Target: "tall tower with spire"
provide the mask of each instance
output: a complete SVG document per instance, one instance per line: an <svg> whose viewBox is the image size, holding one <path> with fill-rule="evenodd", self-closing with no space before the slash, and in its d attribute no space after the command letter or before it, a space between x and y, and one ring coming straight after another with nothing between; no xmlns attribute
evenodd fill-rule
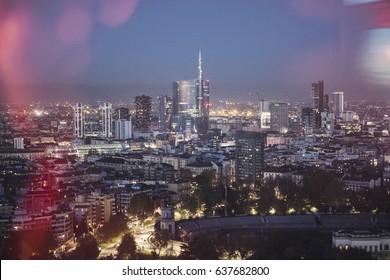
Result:
<svg viewBox="0 0 390 280"><path fill-rule="evenodd" d="M209 111L209 81L203 79L202 66L202 58L201 51L199 51L198 62L198 75L197 79L180 81L173 82L172 113L172 129L175 131L184 133L186 139L190 139L192 134L195 133L199 134L200 136L205 135L208 129Z"/></svg>
<svg viewBox="0 0 390 280"><path fill-rule="evenodd" d="M203 93L202 66L202 61L201 52L199 49L198 66L198 72L197 91L197 107L199 116L200 118L203 114Z"/></svg>
<svg viewBox="0 0 390 280"><path fill-rule="evenodd" d="M209 98L209 81L203 79L202 74L202 58L201 51L199 51L198 64L198 70L197 93L197 101L198 113L197 126L199 133L205 135L208 129L209 117L209 105L210 107Z"/></svg>

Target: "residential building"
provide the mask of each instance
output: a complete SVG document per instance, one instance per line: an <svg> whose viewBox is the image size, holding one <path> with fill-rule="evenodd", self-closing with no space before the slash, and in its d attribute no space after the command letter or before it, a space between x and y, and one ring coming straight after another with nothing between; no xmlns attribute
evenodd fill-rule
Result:
<svg viewBox="0 0 390 280"><path fill-rule="evenodd" d="M85 136L84 119L84 108L82 103L76 103L75 107L73 108L74 110L74 116L73 120L74 124L74 136L78 138L82 138Z"/></svg>
<svg viewBox="0 0 390 280"><path fill-rule="evenodd" d="M134 129L140 131L148 131L150 130L151 120L151 109L152 99L150 96L142 95L140 96L136 96L135 99L135 120Z"/></svg>
<svg viewBox="0 0 390 280"><path fill-rule="evenodd" d="M272 103L270 106L270 118L271 116L270 126L272 131L277 131L280 133L285 133L287 132L289 127L288 112L288 104L286 103Z"/></svg>
<svg viewBox="0 0 390 280"><path fill-rule="evenodd" d="M335 115L336 118L341 118L344 111L344 92L333 92L333 111Z"/></svg>
<svg viewBox="0 0 390 280"><path fill-rule="evenodd" d="M123 140L127 139L132 138L132 123L131 119L128 120L124 119L120 119L115 121L115 139L119 139Z"/></svg>
<svg viewBox="0 0 390 280"><path fill-rule="evenodd" d="M100 105L101 119L101 129L102 127L101 133L102 137L107 138L109 138L113 136L112 131L112 104L110 103L105 102L101 107Z"/></svg>
<svg viewBox="0 0 390 280"><path fill-rule="evenodd" d="M250 181L254 182L261 179L261 173L264 167L264 150L266 139L266 134L262 132L258 132L238 131L236 134L236 162L235 164L236 170L235 174L237 179L252 180Z"/></svg>

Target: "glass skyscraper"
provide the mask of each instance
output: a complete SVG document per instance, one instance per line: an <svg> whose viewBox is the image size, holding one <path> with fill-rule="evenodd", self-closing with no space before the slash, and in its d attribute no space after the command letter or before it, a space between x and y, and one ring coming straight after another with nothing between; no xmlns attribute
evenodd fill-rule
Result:
<svg viewBox="0 0 390 280"><path fill-rule="evenodd" d="M209 81L202 78L201 55L199 52L198 79L178 81L173 83L172 114L172 130L178 132L185 133L187 139L191 136L188 134L197 133L201 135L206 134L208 128L209 112Z"/></svg>

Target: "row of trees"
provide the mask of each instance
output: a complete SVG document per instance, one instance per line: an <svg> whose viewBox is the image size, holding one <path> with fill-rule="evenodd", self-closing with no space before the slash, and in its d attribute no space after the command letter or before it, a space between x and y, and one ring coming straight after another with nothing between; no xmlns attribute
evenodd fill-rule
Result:
<svg viewBox="0 0 390 280"><path fill-rule="evenodd" d="M273 180L269 180L260 186L258 193L258 210L262 213L267 213L270 209L274 209L276 213L284 214L290 211L294 213L298 213L314 211L335 213L339 212L344 213L362 212L366 213L377 212L390 212L390 193L388 188L383 187L379 187L357 191L345 188L342 183L331 174L324 171L316 171L305 176L301 185L297 185L289 178L277 178Z"/></svg>
<svg viewBox="0 0 390 280"><path fill-rule="evenodd" d="M182 250L179 259L192 260L198 259L202 260L223 259L256 259L295 260L307 259L314 260L339 259L349 260L354 259L370 260L373 259L370 253L360 249L352 248L342 251L336 248L332 247L330 233L312 232L307 232L271 232L264 234L251 235L246 237L247 232L242 232L201 235L196 237L186 245L182 246Z"/></svg>
<svg viewBox="0 0 390 280"><path fill-rule="evenodd" d="M243 181L228 184L224 178L217 178L214 172L206 171L192 179L192 189L190 194L181 194L177 208L181 210L186 209L193 215L199 210L203 211L204 215L224 215L225 198L227 201L228 214L244 214L267 213L277 213L281 214L292 213L298 214L312 211L329 212L342 212L346 213L355 212L390 212L390 193L388 188L380 187L355 191L346 189L341 182L330 173L319 170L307 174L304 178L302 184L298 185L289 178L278 177L254 184Z"/></svg>

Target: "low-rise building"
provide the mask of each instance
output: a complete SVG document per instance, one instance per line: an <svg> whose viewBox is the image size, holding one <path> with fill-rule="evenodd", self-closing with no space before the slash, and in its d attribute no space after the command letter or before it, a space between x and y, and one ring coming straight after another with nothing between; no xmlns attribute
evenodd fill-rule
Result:
<svg viewBox="0 0 390 280"><path fill-rule="evenodd" d="M341 230L332 233L332 242L333 246L342 250L348 250L351 248L356 248L364 250L370 253L375 257L381 257L386 258L390 256L390 233L386 231L361 230L349 231L345 231Z"/></svg>

